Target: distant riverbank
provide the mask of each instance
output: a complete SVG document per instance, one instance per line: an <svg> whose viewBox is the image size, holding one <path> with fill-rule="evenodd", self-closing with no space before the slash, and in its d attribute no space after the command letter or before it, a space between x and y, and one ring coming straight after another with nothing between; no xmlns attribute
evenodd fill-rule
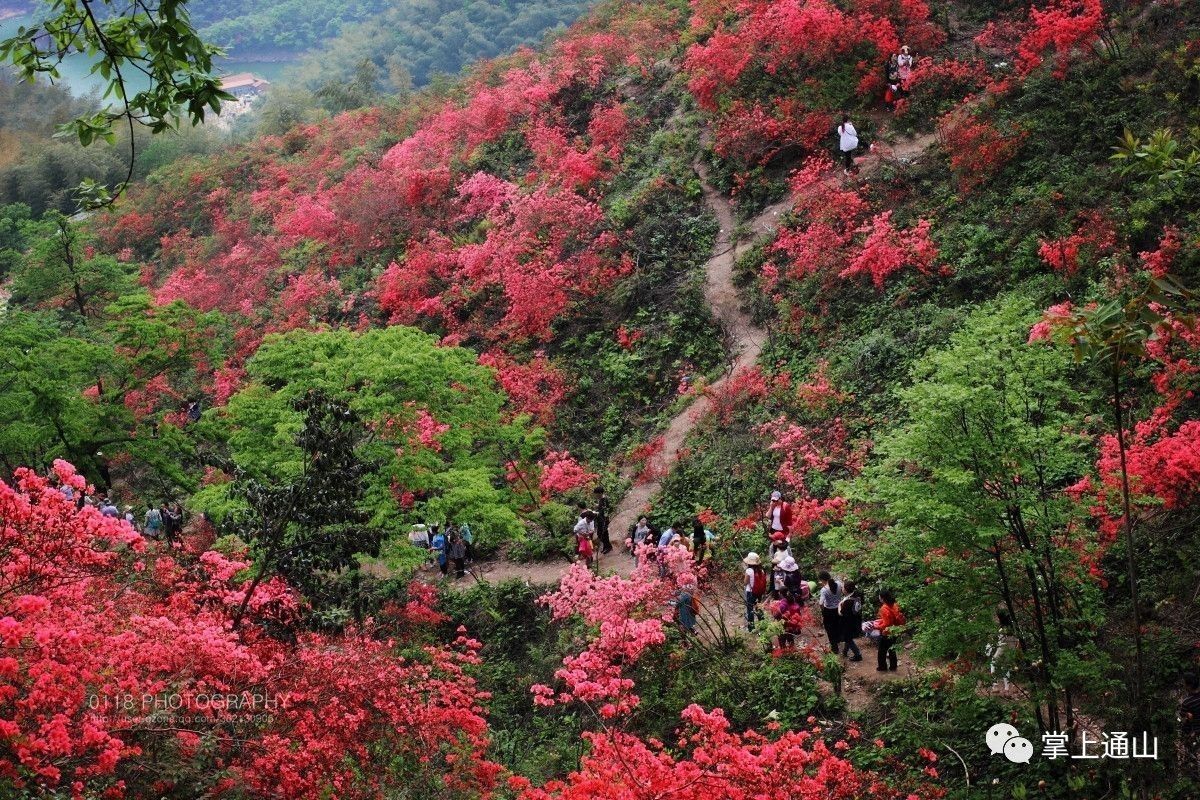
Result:
<svg viewBox="0 0 1200 800"><path fill-rule="evenodd" d="M286 69L292 65L301 55L291 50L271 49L238 51L225 58L217 59L216 70L223 74L250 72L271 82L277 81ZM60 78L55 82L64 86L76 95L83 96L93 92L103 92L105 82L99 76L91 74L92 61L85 56L77 54L69 57L59 66ZM13 36L21 26L30 27L39 22L31 6L0 2L0 40ZM138 90L145 87L133 85L132 90Z"/></svg>

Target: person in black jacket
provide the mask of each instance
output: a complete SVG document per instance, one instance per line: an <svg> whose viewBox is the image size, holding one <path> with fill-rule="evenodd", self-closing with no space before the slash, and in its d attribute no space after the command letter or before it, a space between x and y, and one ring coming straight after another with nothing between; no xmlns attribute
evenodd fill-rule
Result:
<svg viewBox="0 0 1200 800"><path fill-rule="evenodd" d="M846 580L843 586L844 596L838 608L838 612L841 620L841 628L845 645L844 655L850 656L853 652L852 661L862 661L863 657L855 641L862 631L862 618L863 594L852 580Z"/></svg>
<svg viewBox="0 0 1200 800"><path fill-rule="evenodd" d="M602 486L597 486L593 491L595 496L594 507L596 532L600 543L602 553L607 554L613 550L609 535L609 501Z"/></svg>

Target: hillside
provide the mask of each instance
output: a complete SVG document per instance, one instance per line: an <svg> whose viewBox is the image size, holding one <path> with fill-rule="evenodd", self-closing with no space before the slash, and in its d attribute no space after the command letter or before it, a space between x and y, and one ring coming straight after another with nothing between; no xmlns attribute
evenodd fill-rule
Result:
<svg viewBox="0 0 1200 800"><path fill-rule="evenodd" d="M1200 322L1200 15L1192 3L1083 0L928 4L922 0L608 0L547 45L475 64L461 79L154 171L111 209L74 226L0 215L8 308L0 313L0 457L11 478L0 490L7 567L0 578L6 653L0 660L0 787L130 797L762 798L1196 797L1200 751L1179 704L1200 661L1196 522L1200 521ZM800 584L825 570L862 588L862 618L886 630L861 663L830 653L827 632L848 625ZM212 691L282 700L256 717L208 707L185 727L132 708L88 716L95 695L196 698ZM415 523L470 528L470 577L431 565L407 536ZM574 566L578 507L597 507L596 485L606 488L614 552ZM781 567L761 604L743 594L748 552L770 561L772 524L785 529L797 573ZM640 516L699 545L646 543L634 559L621 546ZM188 525L158 541L145 509L177 500ZM1156 757L1121 757L1119 734L1154 739ZM149 538L99 509L110 492ZM845 160L837 128L847 115L860 143ZM1024 759L988 730L1011 723ZM775 519L768 510L773 490L789 504Z"/></svg>

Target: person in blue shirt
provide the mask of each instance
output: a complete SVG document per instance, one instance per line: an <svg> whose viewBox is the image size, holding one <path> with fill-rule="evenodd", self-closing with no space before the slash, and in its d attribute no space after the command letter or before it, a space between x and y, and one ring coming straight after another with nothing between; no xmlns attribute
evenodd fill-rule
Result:
<svg viewBox="0 0 1200 800"><path fill-rule="evenodd" d="M440 571L444 577L448 574L447 540L444 534L439 530L437 525L433 525L431 529L431 547L435 555Z"/></svg>

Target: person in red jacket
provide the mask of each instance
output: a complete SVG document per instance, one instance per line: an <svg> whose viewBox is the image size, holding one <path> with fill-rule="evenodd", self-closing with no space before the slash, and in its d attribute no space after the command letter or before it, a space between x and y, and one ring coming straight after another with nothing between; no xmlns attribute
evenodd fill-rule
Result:
<svg viewBox="0 0 1200 800"><path fill-rule="evenodd" d="M771 502L764 515L764 522L769 536L776 532L783 532L786 536L790 534L792 518L792 509L791 504L784 501L779 490L771 493Z"/></svg>
<svg viewBox="0 0 1200 800"><path fill-rule="evenodd" d="M896 642L892 634L892 628L906 624L906 618L899 607L893 594L888 590L881 590L877 596L880 604L879 617L875 622L875 629L878 633L877 671L897 670L897 653L895 649Z"/></svg>

